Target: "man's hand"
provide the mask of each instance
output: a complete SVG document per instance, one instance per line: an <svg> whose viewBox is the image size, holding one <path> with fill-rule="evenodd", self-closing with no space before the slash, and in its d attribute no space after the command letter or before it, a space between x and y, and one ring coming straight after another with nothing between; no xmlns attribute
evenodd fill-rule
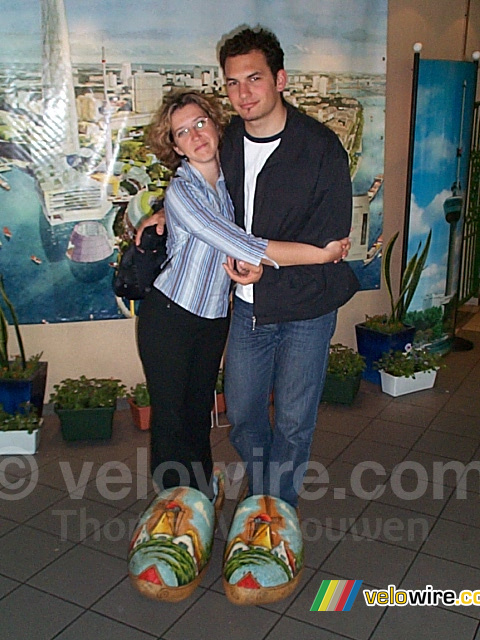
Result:
<svg viewBox="0 0 480 640"><path fill-rule="evenodd" d="M259 281L263 274L263 267L261 264L256 266L244 261L235 261L232 257L227 257L227 263L222 264L226 272L233 281L243 285L251 284Z"/></svg>
<svg viewBox="0 0 480 640"><path fill-rule="evenodd" d="M156 225L156 231L158 235L163 235L165 228L165 214L164 209L162 209L149 217L145 218L140 225L137 230L135 238L135 243L138 247L140 244L141 238L143 231L146 227Z"/></svg>

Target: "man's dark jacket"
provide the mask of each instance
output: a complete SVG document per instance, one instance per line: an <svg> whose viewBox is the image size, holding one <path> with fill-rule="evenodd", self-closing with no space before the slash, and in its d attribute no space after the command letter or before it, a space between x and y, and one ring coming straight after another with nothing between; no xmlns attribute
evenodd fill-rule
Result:
<svg viewBox="0 0 480 640"><path fill-rule="evenodd" d="M287 120L280 144L269 157L258 176L254 203L253 234L267 239L304 242L322 247L332 240L347 237L351 229L352 195L347 155L335 133L319 122L286 103ZM254 314L259 324L273 323L314 318L335 310L348 301L359 288L357 278L346 262L317 265L275 268L264 266L264 275L254 287ZM244 124L241 118L235 116L226 130L221 151L221 161L228 188L235 207L237 225L244 226Z"/></svg>

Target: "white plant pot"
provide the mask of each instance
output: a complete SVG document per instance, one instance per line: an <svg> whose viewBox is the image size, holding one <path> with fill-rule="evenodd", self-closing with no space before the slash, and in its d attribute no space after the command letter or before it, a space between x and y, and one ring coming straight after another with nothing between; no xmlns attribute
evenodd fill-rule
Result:
<svg viewBox="0 0 480 640"><path fill-rule="evenodd" d="M30 455L36 453L39 444L40 436L40 429L35 429L31 434L24 430L12 431L0 431L0 455Z"/></svg>
<svg viewBox="0 0 480 640"><path fill-rule="evenodd" d="M417 372L414 378L410 377L396 376L387 373L383 370L379 371L381 379L381 387L383 392L395 397L431 388L434 386L437 373L436 368L428 371Z"/></svg>

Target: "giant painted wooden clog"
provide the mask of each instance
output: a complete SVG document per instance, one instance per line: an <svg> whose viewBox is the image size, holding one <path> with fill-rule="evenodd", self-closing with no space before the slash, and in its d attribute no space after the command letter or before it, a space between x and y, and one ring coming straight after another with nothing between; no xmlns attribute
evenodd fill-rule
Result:
<svg viewBox="0 0 480 640"><path fill-rule="evenodd" d="M176 487L162 491L154 500L140 518L130 544L128 559L129 575L133 585L145 596L155 599L173 602L179 601L189 596L199 584L205 572L211 555L215 518L214 507L209 499L200 491L187 487Z"/></svg>
<svg viewBox="0 0 480 640"><path fill-rule="evenodd" d="M228 537L224 556L223 573L223 583L228 600L236 604L263 604L277 601L286 597L292 593L298 584L303 566L303 542L297 513L293 507L281 499L265 495L256 495L246 499L237 507Z"/></svg>

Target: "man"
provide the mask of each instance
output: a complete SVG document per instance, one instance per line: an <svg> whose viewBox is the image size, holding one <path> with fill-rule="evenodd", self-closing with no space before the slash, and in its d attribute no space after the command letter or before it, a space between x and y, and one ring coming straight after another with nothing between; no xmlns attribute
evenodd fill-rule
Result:
<svg viewBox="0 0 480 640"><path fill-rule="evenodd" d="M295 507L306 469L327 367L330 341L335 329L337 309L359 289L356 277L345 262L276 269L264 266L264 275L256 285L237 286L226 357L225 388L228 417L232 425L231 442L246 464L250 495L263 494L278 497ZM219 55L231 104L239 116L233 119L226 132L221 152L221 162L236 213L236 222L256 235L276 240L299 241L323 247L332 240L345 238L350 233L352 202L347 154L332 131L287 103L281 95L287 83L283 52L275 34L263 29L244 29L223 43ZM269 398L274 393L274 425L272 430L269 418Z"/></svg>

